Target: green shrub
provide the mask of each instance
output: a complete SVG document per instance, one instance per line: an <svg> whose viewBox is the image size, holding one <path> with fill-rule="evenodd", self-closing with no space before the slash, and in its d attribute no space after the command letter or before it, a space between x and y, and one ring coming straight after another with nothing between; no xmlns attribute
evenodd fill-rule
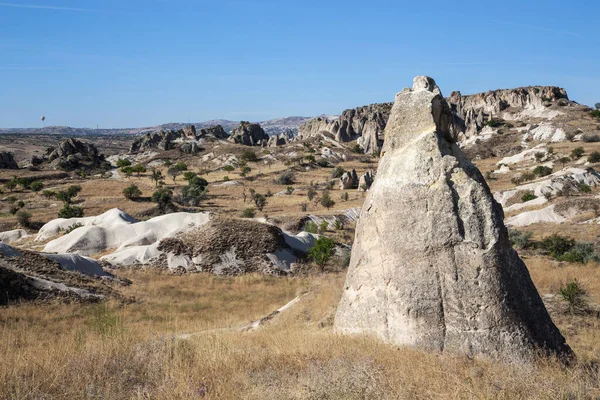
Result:
<svg viewBox="0 0 600 400"><path fill-rule="evenodd" d="M362 153L362 150L359 144L355 144L353 147L352 151L355 153L359 154Z"/></svg>
<svg viewBox="0 0 600 400"><path fill-rule="evenodd" d="M231 181L230 180L229 176L225 176L221 179L225 182Z"/></svg>
<svg viewBox="0 0 600 400"><path fill-rule="evenodd" d="M553 170L549 167L540 165L540 166L535 167L532 172L536 175L540 177L542 177L547 176L551 174Z"/></svg>
<svg viewBox="0 0 600 400"><path fill-rule="evenodd" d="M42 181L38 180L31 182L30 187L31 190L37 193L41 191L44 187L44 185Z"/></svg>
<svg viewBox="0 0 600 400"><path fill-rule="evenodd" d="M341 196L341 200L344 201L348 201L349 197L349 194L346 192L344 192Z"/></svg>
<svg viewBox="0 0 600 400"><path fill-rule="evenodd" d="M127 199L131 200L140 197L142 194L141 190L134 184L132 184L124 189L123 190L123 196Z"/></svg>
<svg viewBox="0 0 600 400"><path fill-rule="evenodd" d="M315 196L317 195L317 191L312 187L311 187L308 189L307 196L310 202L311 201L312 201Z"/></svg>
<svg viewBox="0 0 600 400"><path fill-rule="evenodd" d="M329 209L335 205L335 201L332 200L330 195L328 191L325 191L323 194L320 202L322 206L328 209Z"/></svg>
<svg viewBox="0 0 600 400"><path fill-rule="evenodd" d="M583 141L587 143L591 143L600 142L600 135L596 134L585 134L587 135L583 135Z"/></svg>
<svg viewBox="0 0 600 400"><path fill-rule="evenodd" d="M518 249L526 249L532 247L531 236L532 238L532 233L509 229L508 233L510 242L512 246Z"/></svg>
<svg viewBox="0 0 600 400"><path fill-rule="evenodd" d="M28 227L30 224L32 215L29 213L25 211L20 211L16 213L17 220L19 224L23 227Z"/></svg>
<svg viewBox="0 0 600 400"><path fill-rule="evenodd" d="M596 257L594 249L594 245L590 243L576 243L572 248L556 258L560 261L575 263L579 263L584 264L588 262L596 259Z"/></svg>
<svg viewBox="0 0 600 400"><path fill-rule="evenodd" d="M235 168L235 167L231 165L227 165L223 167L223 170L227 172L232 172Z"/></svg>
<svg viewBox="0 0 600 400"><path fill-rule="evenodd" d="M266 206L267 202L266 196L263 195L258 193L256 193L253 195L253 199L256 207L259 211L262 211L265 206Z"/></svg>
<svg viewBox="0 0 600 400"><path fill-rule="evenodd" d="M200 204L201 200L207 196L208 190L207 191L208 182L204 179L196 175L190 179L188 185L182 189L182 194L181 199L182 203L188 205L196 207Z"/></svg>
<svg viewBox="0 0 600 400"><path fill-rule="evenodd" d="M568 305L568 311L572 314L586 310L587 306L585 296L586 296L586 292L582 286L576 281L578 280L574 280L560 286L559 293L563 299Z"/></svg>
<svg viewBox="0 0 600 400"><path fill-rule="evenodd" d="M337 219L336 219L334 223L334 228L337 230L343 230L344 228L344 224L341 220Z"/></svg>
<svg viewBox="0 0 600 400"><path fill-rule="evenodd" d="M25 204L23 200L19 200L17 204L18 207L21 208L25 207Z"/></svg>
<svg viewBox="0 0 600 400"><path fill-rule="evenodd" d="M294 175L293 171L289 170L282 172L277 179L277 184L282 185L292 185L294 182Z"/></svg>
<svg viewBox="0 0 600 400"><path fill-rule="evenodd" d="M291 195L294 191L294 187L292 186L287 186L286 190L286 194L289 195Z"/></svg>
<svg viewBox="0 0 600 400"><path fill-rule="evenodd" d="M66 235L70 233L76 229L77 229L84 226L83 223L74 223L66 228L64 234Z"/></svg>
<svg viewBox="0 0 600 400"><path fill-rule="evenodd" d="M548 251L552 257L557 258L557 259L569 251L574 247L576 243L574 239L556 234L550 236L545 238L540 242L539 247L544 250Z"/></svg>
<svg viewBox="0 0 600 400"><path fill-rule="evenodd" d="M335 244L333 240L325 237L321 237L316 240L313 247L309 249L308 254L309 258L311 259L320 266L322 271L324 271L325 266L333 254L334 252Z"/></svg>
<svg viewBox="0 0 600 400"><path fill-rule="evenodd" d="M569 157L562 157L558 160L563 166L563 167L571 161L571 158Z"/></svg>
<svg viewBox="0 0 600 400"><path fill-rule="evenodd" d="M337 178L341 178L342 176L346 171L341 166L337 166L332 173L331 177L335 179Z"/></svg>
<svg viewBox="0 0 600 400"><path fill-rule="evenodd" d="M319 225L319 232L323 233L328 230L329 224L326 220L323 220Z"/></svg>
<svg viewBox="0 0 600 400"><path fill-rule="evenodd" d="M526 202L536 199L537 199L537 196L532 192L530 191L522 195L521 200L523 203Z"/></svg>
<svg viewBox="0 0 600 400"><path fill-rule="evenodd" d="M588 160L587 161L591 163L596 163L600 162L600 152L596 151L594 151L588 156Z"/></svg>
<svg viewBox="0 0 600 400"><path fill-rule="evenodd" d="M247 166L242 166L240 170L241 173L239 174L243 177L244 177L253 170L251 168Z"/></svg>
<svg viewBox="0 0 600 400"><path fill-rule="evenodd" d="M243 210L242 215L243 218L254 218L255 216L255 209L253 208L247 208Z"/></svg>
<svg viewBox="0 0 600 400"><path fill-rule="evenodd" d="M246 161L249 162L254 162L258 161L258 159L257 155L254 151L250 150L244 150L241 155L241 159Z"/></svg>
<svg viewBox="0 0 600 400"><path fill-rule="evenodd" d="M536 152L534 155L535 158L537 162L539 162L543 160L546 155L546 153L542 152Z"/></svg>
<svg viewBox="0 0 600 400"><path fill-rule="evenodd" d="M594 110L591 112L591 116L595 118L600 119L600 110L596 109L598 110Z"/></svg>
<svg viewBox="0 0 600 400"><path fill-rule="evenodd" d="M174 168L180 171L180 172L187 171L188 167L186 163L182 162L179 162L175 164Z"/></svg>
<svg viewBox="0 0 600 400"><path fill-rule="evenodd" d="M315 234L318 232L318 227L316 223L311 221L310 221L305 224L304 231Z"/></svg>
<svg viewBox="0 0 600 400"><path fill-rule="evenodd" d="M585 152L584 148L582 147L576 147L578 148L574 148L571 153L571 158L574 159L579 159Z"/></svg>
<svg viewBox="0 0 600 400"><path fill-rule="evenodd" d="M126 167L131 165L131 161L127 159L120 159L122 158L118 159L116 163L117 167L122 168L122 167Z"/></svg>
<svg viewBox="0 0 600 400"><path fill-rule="evenodd" d="M582 193L591 193L592 190L590 186L584 183L579 183L577 186L579 191Z"/></svg>
<svg viewBox="0 0 600 400"><path fill-rule="evenodd" d="M154 192L151 199L153 202L157 203L158 207L161 212L165 212L171 204L173 196L172 190L164 188L160 188Z"/></svg>
<svg viewBox="0 0 600 400"><path fill-rule="evenodd" d="M59 218L63 218L67 219L72 218L80 218L84 216L84 211L82 207L75 206L71 206L69 203L65 203L64 208L59 211L58 216Z"/></svg>
<svg viewBox="0 0 600 400"><path fill-rule="evenodd" d="M192 179L198 175L194 172L190 171L186 171L183 175L184 180L188 181L188 182Z"/></svg>
<svg viewBox="0 0 600 400"><path fill-rule="evenodd" d="M42 193L42 195L48 199L52 198L56 196L56 192L51 190L44 190Z"/></svg>

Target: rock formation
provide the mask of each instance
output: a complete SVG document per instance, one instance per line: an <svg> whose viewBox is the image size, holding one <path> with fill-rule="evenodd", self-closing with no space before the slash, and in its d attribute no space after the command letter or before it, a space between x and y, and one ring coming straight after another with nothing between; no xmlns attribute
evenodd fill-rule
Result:
<svg viewBox="0 0 600 400"><path fill-rule="evenodd" d="M360 177L358 184L358 190L361 191L368 191L371 186L373 182L374 178L373 172L372 171L368 171Z"/></svg>
<svg viewBox="0 0 600 400"><path fill-rule="evenodd" d="M259 124L256 124L245 121L242 121L238 127L234 129L229 139L230 140L236 143L245 145L250 146L263 146L268 144L269 137L264 131Z"/></svg>
<svg viewBox="0 0 600 400"><path fill-rule="evenodd" d="M559 101L569 101L565 89L552 86L532 86L513 89L504 89L464 96L459 92L452 92L448 101L453 111L453 121L451 128L453 135L459 138L472 136L482 130L486 122L496 115L502 116L503 112L511 108L521 110L539 110L544 108L552 102Z"/></svg>
<svg viewBox="0 0 600 400"><path fill-rule="evenodd" d="M98 150L94 144L86 142L74 138L70 138L61 142L55 147L48 148L45 155L32 157L31 163L35 166L49 161L51 166L57 169L67 170L82 169L109 168L109 164L105 162L104 154L100 154Z"/></svg>
<svg viewBox="0 0 600 400"><path fill-rule="evenodd" d="M480 172L464 155L452 139L450 129L452 116L450 108L432 78L416 77L412 89L405 89L397 95L385 133L385 142L376 180L368 194L358 221L349 270L333 327L340 333L371 335L396 345L409 345L428 350L454 352L512 361L528 361L537 349L560 356L568 357L573 354L548 314L523 262L510 246L501 207L493 198Z"/></svg>
<svg viewBox="0 0 600 400"><path fill-rule="evenodd" d="M13 153L9 152L0 152L0 169L18 169L19 167L14 158L14 157Z"/></svg>
<svg viewBox="0 0 600 400"><path fill-rule="evenodd" d="M229 138L229 134L225 131L221 125L215 125L205 128L199 130L196 137L198 139L206 138L225 139Z"/></svg>
<svg viewBox="0 0 600 400"><path fill-rule="evenodd" d="M174 141L185 136L183 130L177 131L170 130L166 131L162 131L157 132L149 132L135 139L130 148L129 153L133 154L150 150L169 150L175 147Z"/></svg>
<svg viewBox="0 0 600 400"><path fill-rule="evenodd" d="M195 140L196 140L196 127L193 125L191 125L184 128L183 129L183 136L188 139Z"/></svg>
<svg viewBox="0 0 600 400"><path fill-rule="evenodd" d="M359 179L357 173L355 169L352 169L352 171L348 171L343 174L340 178L340 189L343 190L354 189L358 188L359 183Z"/></svg>
<svg viewBox="0 0 600 400"><path fill-rule="evenodd" d="M324 117L313 118L299 127L298 138L303 139L314 136L322 132L327 132L334 136L337 141L342 142L347 142L356 139L364 152L370 154L374 152L378 152L381 148L383 141L382 135L390 113L392 103L381 103L345 110L339 118L331 120Z"/></svg>

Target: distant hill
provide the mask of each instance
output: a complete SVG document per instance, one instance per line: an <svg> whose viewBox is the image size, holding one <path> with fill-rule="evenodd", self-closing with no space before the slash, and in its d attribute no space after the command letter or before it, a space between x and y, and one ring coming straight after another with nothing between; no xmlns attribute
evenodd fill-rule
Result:
<svg viewBox="0 0 600 400"><path fill-rule="evenodd" d="M239 121L217 119L202 122L188 123L168 123L152 127L134 128L120 128L106 129L84 128L77 128L65 126L51 126L39 128L0 128L0 134L27 134L50 135L70 135L75 136L98 135L137 135L155 131L166 130L178 130L190 125L195 125L197 129L204 128L213 125L221 125L225 131L229 132L239 125ZM311 118L305 117L291 116L293 117L278 118L259 122L267 134L274 135L290 131L294 134L297 134L299 126Z"/></svg>

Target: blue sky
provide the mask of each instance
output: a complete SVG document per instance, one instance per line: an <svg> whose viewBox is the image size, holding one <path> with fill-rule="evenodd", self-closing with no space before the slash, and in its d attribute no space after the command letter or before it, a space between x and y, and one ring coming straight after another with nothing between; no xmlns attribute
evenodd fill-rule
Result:
<svg viewBox="0 0 600 400"><path fill-rule="evenodd" d="M517 1L433 1L223 0L95 0L0 0L0 127L40 127L40 115L47 115L46 125L65 125L81 127L133 127L221 118L254 121L293 115L339 114L344 109L375 102L392 101L395 93L410 85L415 74L433 76L446 96L456 89L464 94L527 85L555 85L565 87L573 100L589 105L600 101L599 2L571 0Z"/></svg>

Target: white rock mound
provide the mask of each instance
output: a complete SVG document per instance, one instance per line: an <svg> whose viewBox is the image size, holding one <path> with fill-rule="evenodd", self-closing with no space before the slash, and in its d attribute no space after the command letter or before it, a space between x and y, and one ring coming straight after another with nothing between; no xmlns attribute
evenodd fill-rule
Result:
<svg viewBox="0 0 600 400"><path fill-rule="evenodd" d="M334 324L335 331L347 334L368 334L397 345L409 345L429 350L454 352L512 361L531 360L537 348L561 356L571 356L571 350L549 316L524 264L510 245L501 207L493 198L480 172L464 155L450 136L451 110L432 78L416 77L412 89L405 89L397 95L385 132L383 155L380 161L377 178L369 191L358 222L349 270Z"/></svg>
<svg viewBox="0 0 600 400"><path fill-rule="evenodd" d="M31 236L31 235L26 232L25 230L21 229L18 229L9 231L1 232L0 235L0 242L3 243L10 243L17 242L21 240Z"/></svg>

